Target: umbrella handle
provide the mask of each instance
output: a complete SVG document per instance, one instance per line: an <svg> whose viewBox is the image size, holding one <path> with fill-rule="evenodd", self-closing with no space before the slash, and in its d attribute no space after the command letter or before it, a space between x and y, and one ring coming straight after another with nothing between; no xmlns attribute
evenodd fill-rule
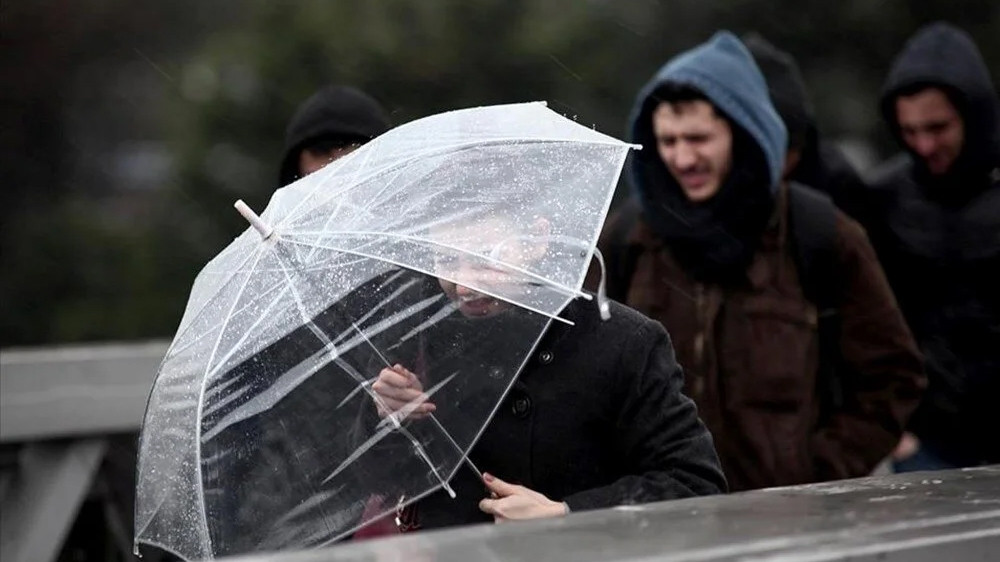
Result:
<svg viewBox="0 0 1000 562"><path fill-rule="evenodd" d="M464 460L464 461L473 471L479 479L481 481L485 482L483 474L467 455Z"/></svg>
<svg viewBox="0 0 1000 562"><path fill-rule="evenodd" d="M468 455L464 455L464 462L475 474L480 481L485 481L481 470L476 466ZM450 440L455 447L458 448L457 444L452 439L449 433L445 429L437 418L436 418L432 412L429 417L439 429L446 438ZM449 493L454 498L453 492L449 489Z"/></svg>

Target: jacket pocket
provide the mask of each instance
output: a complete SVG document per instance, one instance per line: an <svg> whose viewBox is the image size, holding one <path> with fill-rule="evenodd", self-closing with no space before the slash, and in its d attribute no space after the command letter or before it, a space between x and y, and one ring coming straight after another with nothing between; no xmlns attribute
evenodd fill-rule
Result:
<svg viewBox="0 0 1000 562"><path fill-rule="evenodd" d="M722 325L724 332L718 340L724 346L720 354L720 392L729 418L748 457L754 457L762 470L751 477L751 487L770 486L808 482L813 475L809 453L810 428L815 417L816 354L818 345L815 308L807 302L780 296L755 295L743 301L728 304L724 313L726 320Z"/></svg>
<svg viewBox="0 0 1000 562"><path fill-rule="evenodd" d="M801 411L810 407L815 395L816 357L818 346L816 314L815 307L805 301L770 295L755 295L742 302L727 306L723 328L727 332L718 340L725 346L720 355L723 377L722 384L728 406L757 407L772 413Z"/></svg>

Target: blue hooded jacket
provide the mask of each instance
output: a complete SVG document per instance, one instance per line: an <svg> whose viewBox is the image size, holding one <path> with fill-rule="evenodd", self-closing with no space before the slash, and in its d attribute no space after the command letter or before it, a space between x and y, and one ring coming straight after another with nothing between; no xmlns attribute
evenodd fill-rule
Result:
<svg viewBox="0 0 1000 562"><path fill-rule="evenodd" d="M772 192L776 190L780 181L787 147L787 131L770 99L766 82L748 49L735 35L728 31L719 31L708 41L671 59L655 75L639 92L630 117L632 142L642 143L645 149L655 153L650 116L643 115L647 100L657 88L669 82L692 86L704 93L713 104L753 137L765 156L770 174ZM636 187L641 191L647 187L641 185Z"/></svg>
<svg viewBox="0 0 1000 562"><path fill-rule="evenodd" d="M739 271L749 260L773 208L773 200L781 180L787 146L787 131L771 101L765 80L749 51L735 35L721 30L708 41L669 60L639 92L630 116L630 139L644 147L630 162L630 178L635 195L650 226L663 237L676 255L696 277L712 279ZM687 201L674 178L669 174L657 151L652 122L657 90L668 83L689 86L700 91L731 124L733 131L733 166L720 192L703 205Z"/></svg>

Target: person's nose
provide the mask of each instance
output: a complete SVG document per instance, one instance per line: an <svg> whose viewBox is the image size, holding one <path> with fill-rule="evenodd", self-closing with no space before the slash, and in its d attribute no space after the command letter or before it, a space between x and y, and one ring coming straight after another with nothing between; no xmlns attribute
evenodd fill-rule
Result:
<svg viewBox="0 0 1000 562"><path fill-rule="evenodd" d="M925 133L916 135L913 148L917 154L923 157L931 156L936 150L938 145L937 140L932 134Z"/></svg>
<svg viewBox="0 0 1000 562"><path fill-rule="evenodd" d="M477 293L475 291L464 285L460 284L456 284L455 290L456 296L464 298L473 296Z"/></svg>
<svg viewBox="0 0 1000 562"><path fill-rule="evenodd" d="M697 161L697 155L694 149L687 143L679 141L675 145L674 164L678 170L686 170L692 168Z"/></svg>
<svg viewBox="0 0 1000 562"><path fill-rule="evenodd" d="M475 296L476 292L468 286L479 286L481 274L480 269L471 264L463 261L458 264L456 272L456 294L461 297Z"/></svg>

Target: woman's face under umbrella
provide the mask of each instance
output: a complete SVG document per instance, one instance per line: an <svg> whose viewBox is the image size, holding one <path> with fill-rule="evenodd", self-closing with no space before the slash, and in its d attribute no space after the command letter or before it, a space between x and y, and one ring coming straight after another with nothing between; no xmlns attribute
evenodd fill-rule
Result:
<svg viewBox="0 0 1000 562"><path fill-rule="evenodd" d="M438 227L435 238L451 245L474 245L480 249L478 253L494 258L497 262L524 269L543 257L548 247L549 223L545 218L537 218L524 233L519 233L514 224L502 217L494 217L479 221ZM462 314L471 318L491 317L514 305L476 290L472 287L490 288L494 293L509 294L516 293L519 280L510 274L509 268L470 260L462 256L438 256L434 262L434 272L438 277L441 288Z"/></svg>

